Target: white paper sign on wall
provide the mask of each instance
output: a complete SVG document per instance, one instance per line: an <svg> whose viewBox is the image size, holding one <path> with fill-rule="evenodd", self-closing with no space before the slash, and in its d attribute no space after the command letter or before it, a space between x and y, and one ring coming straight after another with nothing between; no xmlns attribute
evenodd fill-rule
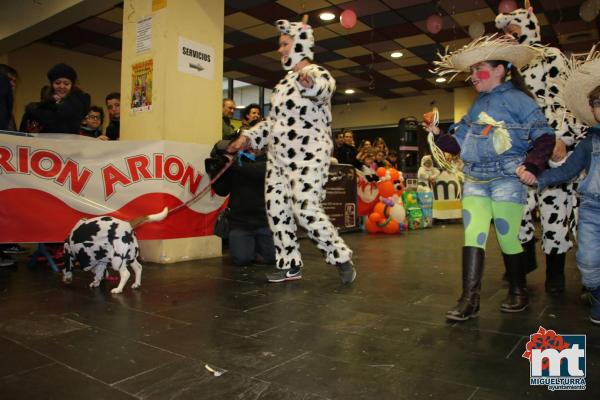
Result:
<svg viewBox="0 0 600 400"><path fill-rule="evenodd" d="M213 48L207 46L179 36L178 55L178 71L202 77L213 81L214 77L215 52Z"/></svg>

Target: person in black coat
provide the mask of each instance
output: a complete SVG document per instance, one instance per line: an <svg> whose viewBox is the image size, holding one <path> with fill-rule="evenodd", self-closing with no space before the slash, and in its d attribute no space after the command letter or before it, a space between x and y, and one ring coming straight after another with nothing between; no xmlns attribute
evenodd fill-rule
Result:
<svg viewBox="0 0 600 400"><path fill-rule="evenodd" d="M45 94L43 99L39 102L29 104L26 108L25 115L30 125L36 125L30 121L37 122L36 132L49 133L79 133L80 126L81 122L90 106L90 96L76 86L77 78L76 71L71 67L65 64L57 64L49 70L47 74L50 84L50 90Z"/></svg>
<svg viewBox="0 0 600 400"><path fill-rule="evenodd" d="M255 155L255 161L243 156L230 167L212 186L213 190L220 196L230 195L229 202L229 245L230 255L234 264L238 266L247 265L255 261L257 255L261 257L261 262L268 264L275 264L275 251L273 239L266 215L264 188L266 171L266 155ZM211 158L205 161L206 171L212 178L220 171L227 162L226 149L231 140L222 140L216 144L211 154Z"/></svg>

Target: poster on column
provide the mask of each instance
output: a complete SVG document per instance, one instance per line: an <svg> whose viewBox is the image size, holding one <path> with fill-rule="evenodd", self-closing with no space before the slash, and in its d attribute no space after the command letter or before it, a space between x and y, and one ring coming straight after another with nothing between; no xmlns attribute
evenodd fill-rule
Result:
<svg viewBox="0 0 600 400"><path fill-rule="evenodd" d="M225 198L215 195L210 191L193 201L211 181L204 171L204 159L208 157L212 146L199 144L167 141L102 141L77 135L50 134L28 137L0 134L0 232L0 243L23 242L61 242L80 218L108 215L125 220L161 211L165 206L171 210L167 218L161 222L145 224L135 231L140 240L193 237L212 235L216 216L225 206Z"/></svg>
<svg viewBox="0 0 600 400"><path fill-rule="evenodd" d="M153 60L151 59L145 61L133 64L132 67L131 104L131 108L132 112L141 112L150 111L152 107L152 96L153 74Z"/></svg>
<svg viewBox="0 0 600 400"><path fill-rule="evenodd" d="M201 77L210 80L214 80L214 75L215 53L213 48L193 41L183 37L179 37L178 54L178 71Z"/></svg>

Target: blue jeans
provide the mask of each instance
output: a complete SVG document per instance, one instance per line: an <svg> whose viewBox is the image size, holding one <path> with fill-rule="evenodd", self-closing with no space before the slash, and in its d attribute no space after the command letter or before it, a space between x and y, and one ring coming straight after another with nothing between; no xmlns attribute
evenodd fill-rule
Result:
<svg viewBox="0 0 600 400"><path fill-rule="evenodd" d="M581 199L579 211L578 236L578 248L576 254L577 265L581 273L583 285L592 289L600 287L600 253L598 250L598 243L600 236L600 197L590 196L586 196Z"/></svg>
<svg viewBox="0 0 600 400"><path fill-rule="evenodd" d="M463 192L463 198L470 196L474 196L487 197L496 202L510 202L518 204L526 204L527 200L527 189L525 185L520 182L518 178L514 177L499 177L486 182L478 182L470 181L468 176L465 181Z"/></svg>
<svg viewBox="0 0 600 400"><path fill-rule="evenodd" d="M254 261L257 254L261 256L266 264L275 264L275 250L272 233L268 227L255 229L243 229L239 228L230 230L229 235L229 248L231 257L234 264L238 266L248 265Z"/></svg>

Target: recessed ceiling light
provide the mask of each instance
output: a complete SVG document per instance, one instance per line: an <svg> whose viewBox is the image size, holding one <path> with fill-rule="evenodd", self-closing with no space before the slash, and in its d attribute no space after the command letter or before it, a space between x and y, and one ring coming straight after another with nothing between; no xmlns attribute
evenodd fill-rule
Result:
<svg viewBox="0 0 600 400"><path fill-rule="evenodd" d="M243 109L246 107L243 105L239 105L235 107L238 109Z"/></svg>
<svg viewBox="0 0 600 400"><path fill-rule="evenodd" d="M324 21L330 21L334 19L335 19L335 14L334 14L330 12L324 12L319 15L319 18Z"/></svg>
<svg viewBox="0 0 600 400"><path fill-rule="evenodd" d="M399 51L395 51L397 52L392 52L391 55L392 58L401 58L403 55L403 53Z"/></svg>
<svg viewBox="0 0 600 400"><path fill-rule="evenodd" d="M353 89L346 89L344 93L347 94L354 94L355 92L355 90Z"/></svg>
<svg viewBox="0 0 600 400"><path fill-rule="evenodd" d="M441 83L446 82L447 79L443 77L439 77L434 80L438 83Z"/></svg>

